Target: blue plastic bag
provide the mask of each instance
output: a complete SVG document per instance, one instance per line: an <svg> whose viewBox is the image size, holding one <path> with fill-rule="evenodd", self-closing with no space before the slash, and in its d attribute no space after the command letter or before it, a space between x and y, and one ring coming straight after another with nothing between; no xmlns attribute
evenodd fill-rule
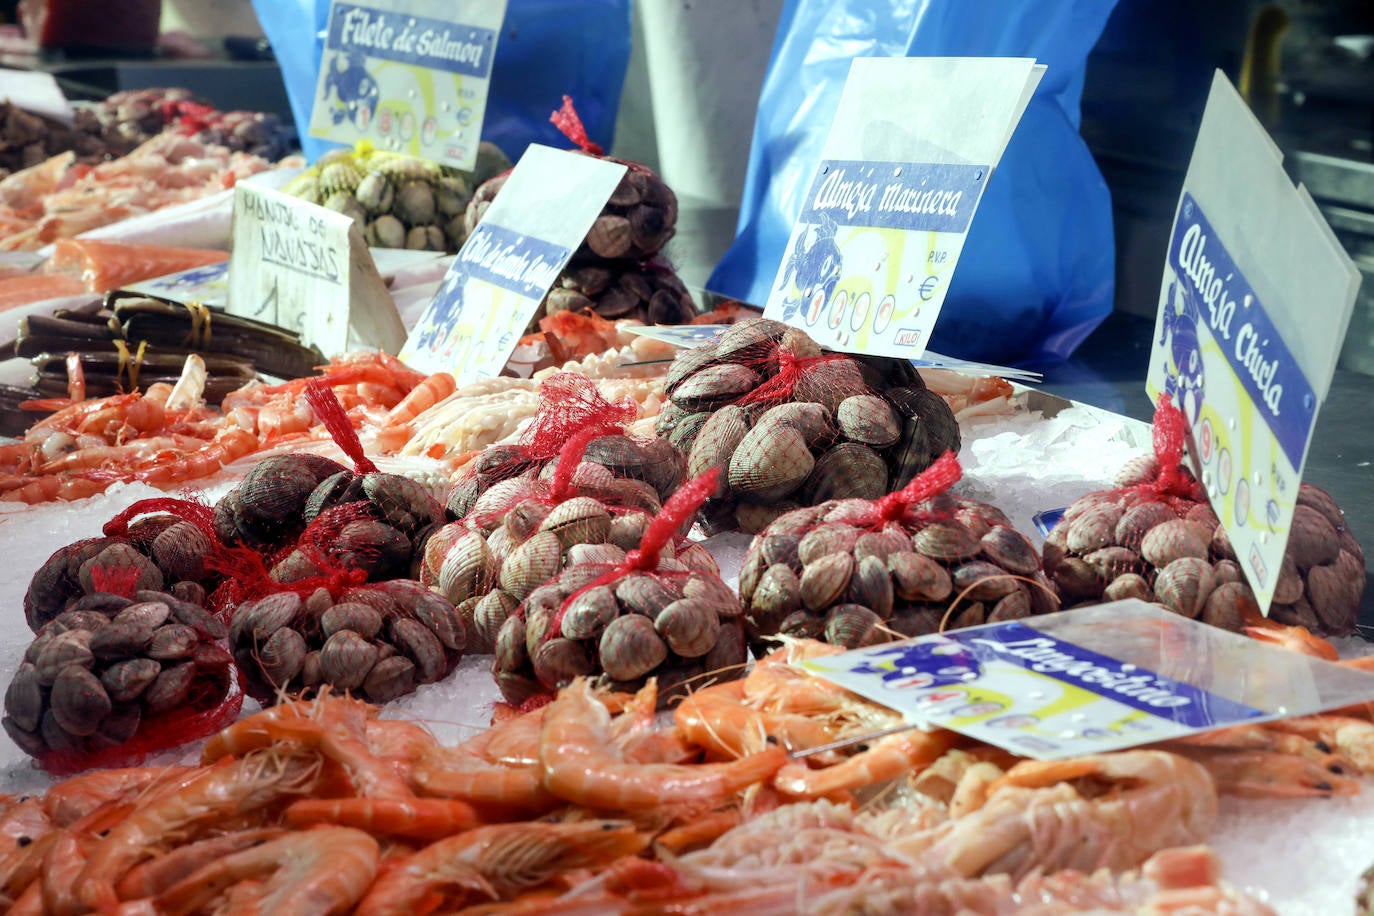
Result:
<svg viewBox="0 0 1374 916"><path fill-rule="evenodd" d="M765 302L814 173L853 57L864 56L1030 56L1049 66L1012 138L974 218L929 347L942 354L1007 365L1049 365L1063 360L1113 309L1114 247L1109 191L1077 129L1085 61L1116 2L1110 0L786 0L759 102L736 239L707 282L710 289L760 305Z"/></svg>
<svg viewBox="0 0 1374 916"><path fill-rule="evenodd" d="M630 0L509 0L494 62L481 139L496 143L513 159L518 159L531 141L566 149L570 143L547 119L560 106L563 94L572 96L589 136L604 148L611 148L620 97L629 61L631 37ZM329 0L253 0L254 9L278 60L303 149L310 162L337 144L307 135L331 4Z"/></svg>

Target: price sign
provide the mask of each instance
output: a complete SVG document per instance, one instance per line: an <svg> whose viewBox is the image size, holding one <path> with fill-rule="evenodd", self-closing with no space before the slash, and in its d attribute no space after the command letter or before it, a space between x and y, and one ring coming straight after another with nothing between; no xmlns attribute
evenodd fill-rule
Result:
<svg viewBox="0 0 1374 916"><path fill-rule="evenodd" d="M803 328L825 348L907 358L922 356L980 199L1045 68L1026 58L861 58L854 61L815 174L766 305L765 315Z"/></svg>
<svg viewBox="0 0 1374 916"><path fill-rule="evenodd" d="M360 347L395 352L406 339L400 317L352 218L270 189L240 183L235 190L231 259L229 263L226 311L298 332L304 345L315 345L330 357Z"/></svg>
<svg viewBox="0 0 1374 916"><path fill-rule="evenodd" d="M506 8L506 0L336 0L332 3L310 126L310 135L346 143L367 139L382 149L404 152L469 170L475 165L497 41Z"/></svg>
<svg viewBox="0 0 1374 916"><path fill-rule="evenodd" d="M425 372L451 371L460 384L500 374L536 309L596 219L625 172L626 166L584 155L532 144L460 251L437 294L420 319L401 352L401 359Z"/></svg>
<svg viewBox="0 0 1374 916"><path fill-rule="evenodd" d="M1278 581L1308 447L1321 402L1326 395L1353 308L1360 277L1303 187L1294 187L1283 170L1280 152L1225 77L1217 72L1176 213L1165 266L1147 384L1152 399L1166 393L1183 410L1191 433L1188 445L1193 464L1261 607L1268 611Z"/></svg>

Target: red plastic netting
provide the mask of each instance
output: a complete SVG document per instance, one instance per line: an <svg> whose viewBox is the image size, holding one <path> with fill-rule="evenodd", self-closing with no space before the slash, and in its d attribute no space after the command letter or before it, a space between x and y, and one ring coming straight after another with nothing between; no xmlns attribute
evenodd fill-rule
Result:
<svg viewBox="0 0 1374 916"><path fill-rule="evenodd" d="M332 439L345 453L353 463L355 472L359 475L378 471L376 465L365 455L359 438L341 403L326 379L311 379L305 387L305 398Z"/></svg>
<svg viewBox="0 0 1374 916"><path fill-rule="evenodd" d="M692 519L701 505L716 489L721 471L714 469L684 484L664 506L662 511L650 523L638 547L627 552L626 559L621 563L607 566L598 577L575 591L565 599L545 638L551 638L560 635L563 616L572 602L587 591L616 581L632 572L649 573L666 578L681 578L690 574L691 570L675 570L667 571L660 569L660 556L664 549Z"/></svg>
<svg viewBox="0 0 1374 916"><path fill-rule="evenodd" d="M565 94L562 98L562 106L551 114L549 119L552 124L580 149L593 156L602 156L604 149L589 138L571 97Z"/></svg>
<svg viewBox="0 0 1374 916"><path fill-rule="evenodd" d="M90 769L110 769L143 765L152 756L209 736L223 730L238 718L245 696L238 671L230 665L223 669L222 686L211 679L202 678L193 683L192 692L184 705L165 714L143 720L134 736L124 743L102 750L80 754L62 751L50 751L37 756L38 763L46 771L56 776L67 777Z"/></svg>

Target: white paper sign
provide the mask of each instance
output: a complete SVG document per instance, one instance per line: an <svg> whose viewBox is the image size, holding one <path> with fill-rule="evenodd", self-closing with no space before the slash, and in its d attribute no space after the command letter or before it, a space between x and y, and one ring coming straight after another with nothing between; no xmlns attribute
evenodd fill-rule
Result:
<svg viewBox="0 0 1374 916"><path fill-rule="evenodd" d="M402 152L470 170L475 165L496 48L507 0L335 0L331 9L310 125L310 135L349 144L366 138L380 148Z"/></svg>
<svg viewBox="0 0 1374 916"><path fill-rule="evenodd" d="M73 108L51 73L6 69L0 83L0 101L7 100L20 108L33 113L51 118L65 124L71 124L73 120Z"/></svg>
<svg viewBox="0 0 1374 916"><path fill-rule="evenodd" d="M316 345L329 357L360 348L379 349L395 353L405 340L404 329L394 304L352 218L273 190L241 184L236 187L226 312L269 323L299 333L304 346Z"/></svg>
<svg viewBox="0 0 1374 916"><path fill-rule="evenodd" d="M212 308L223 308L227 300L229 263L223 262L197 267L156 278L127 285L125 289L134 292L182 303L196 302Z"/></svg>
<svg viewBox="0 0 1374 916"><path fill-rule="evenodd" d="M1295 188L1282 167L1280 152L1224 75L1216 73L1179 204L1167 255L1146 388L1153 399L1166 392L1187 417L1194 465L1262 609L1268 611L1278 579L1309 443L1319 407L1327 393L1358 290L1360 273L1340 246L1304 188Z"/></svg>
<svg viewBox="0 0 1374 916"><path fill-rule="evenodd" d="M400 354L403 361L424 372L450 371L460 383L498 376L539 304L581 242L625 173L626 166L589 156L532 144L460 251L437 294L420 319Z"/></svg>
<svg viewBox="0 0 1374 916"><path fill-rule="evenodd" d="M1028 58L861 58L854 61L814 177L765 308L765 315L803 328L825 348L913 359L923 353L983 192L1045 68Z"/></svg>

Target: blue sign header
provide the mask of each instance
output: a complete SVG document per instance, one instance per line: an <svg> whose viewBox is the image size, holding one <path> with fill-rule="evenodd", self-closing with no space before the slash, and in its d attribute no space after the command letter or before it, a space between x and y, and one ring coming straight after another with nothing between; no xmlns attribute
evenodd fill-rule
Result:
<svg viewBox="0 0 1374 916"><path fill-rule="evenodd" d="M489 77L492 67L496 37L493 31L443 20L412 16L336 2L333 8L328 31L327 48L337 52L425 67L430 69L483 78Z"/></svg>
<svg viewBox="0 0 1374 916"><path fill-rule="evenodd" d="M1227 361L1254 403L1294 468L1301 468L1318 404L1313 388L1277 331L1258 298L1191 195L1184 192L1167 257L1178 278L1188 317L1207 328L1217 341Z"/></svg>
<svg viewBox="0 0 1374 916"><path fill-rule="evenodd" d="M979 663L997 660L1048 676L1144 712L1194 728L1209 728L1266 715L1261 710L1228 700L1201 689L1055 638L1018 622L1007 623L945 633L945 637L971 651ZM947 661L937 660L932 664L943 665Z"/></svg>
<svg viewBox="0 0 1374 916"><path fill-rule="evenodd" d="M968 228L990 171L988 166L923 163L899 163L841 160L824 160L807 197L800 218L802 222L816 224L828 220L839 226L857 226L918 231L963 232Z"/></svg>

